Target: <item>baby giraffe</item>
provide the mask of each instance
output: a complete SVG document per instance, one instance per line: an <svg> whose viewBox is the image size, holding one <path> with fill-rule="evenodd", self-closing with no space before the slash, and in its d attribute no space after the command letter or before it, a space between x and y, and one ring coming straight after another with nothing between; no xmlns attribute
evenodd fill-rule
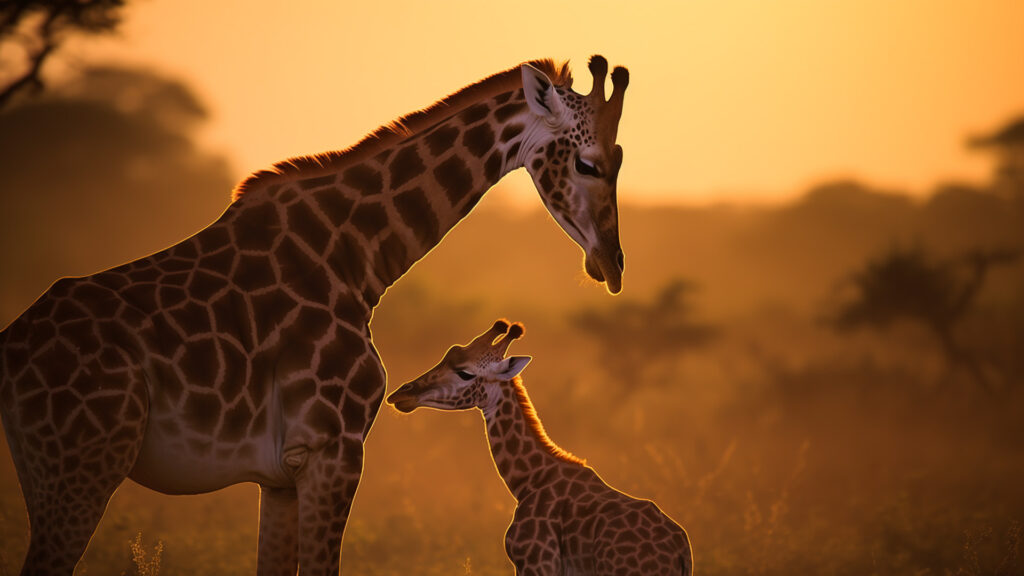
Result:
<svg viewBox="0 0 1024 576"><path fill-rule="evenodd" d="M480 409L483 413L494 463L518 504L505 538L506 551L518 575L691 575L692 557L687 533L650 501L633 498L608 486L585 462L556 446L545 433L519 375L532 358L528 356L504 357L510 343L525 333L522 325L500 321L466 346L451 346L438 365L393 393L387 401L406 414L421 406L445 410Z"/></svg>

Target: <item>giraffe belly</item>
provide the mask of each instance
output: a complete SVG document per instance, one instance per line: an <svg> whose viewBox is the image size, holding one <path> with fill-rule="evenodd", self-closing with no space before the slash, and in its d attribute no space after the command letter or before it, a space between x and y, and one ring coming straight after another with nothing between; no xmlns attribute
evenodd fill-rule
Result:
<svg viewBox="0 0 1024 576"><path fill-rule="evenodd" d="M209 492L242 482L254 482L268 486L287 486L293 483L285 473L281 464L280 443L271 432L259 436L228 443L168 424L174 420L173 415L151 414L142 448L129 477L143 486L167 494L196 494Z"/></svg>

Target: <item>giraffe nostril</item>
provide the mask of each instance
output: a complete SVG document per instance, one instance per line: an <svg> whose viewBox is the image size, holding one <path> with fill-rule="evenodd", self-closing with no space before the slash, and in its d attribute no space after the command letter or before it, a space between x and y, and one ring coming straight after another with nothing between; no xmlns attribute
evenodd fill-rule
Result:
<svg viewBox="0 0 1024 576"><path fill-rule="evenodd" d="M620 272L624 270L624 256L623 251L619 250L616 257L616 261Z"/></svg>

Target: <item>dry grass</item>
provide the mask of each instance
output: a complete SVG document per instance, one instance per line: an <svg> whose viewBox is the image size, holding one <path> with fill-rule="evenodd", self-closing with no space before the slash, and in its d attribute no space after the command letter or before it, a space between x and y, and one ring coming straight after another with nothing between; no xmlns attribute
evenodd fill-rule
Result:
<svg viewBox="0 0 1024 576"><path fill-rule="evenodd" d="M133 576L159 576L162 552L163 553L164 545L162 541L158 541L150 553L142 543L142 534L140 530L133 540L129 542L129 547L134 565L135 569Z"/></svg>

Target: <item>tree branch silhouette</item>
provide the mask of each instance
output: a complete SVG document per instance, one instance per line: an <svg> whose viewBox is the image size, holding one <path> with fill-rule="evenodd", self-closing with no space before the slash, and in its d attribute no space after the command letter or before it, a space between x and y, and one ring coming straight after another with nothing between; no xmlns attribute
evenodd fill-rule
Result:
<svg viewBox="0 0 1024 576"><path fill-rule="evenodd" d="M44 65L70 33L98 34L113 31L120 22L121 11L126 0L7 0L0 4L0 48L10 52L23 52L22 63L2 62L4 69L16 71L0 75L0 111L11 104L13 99L20 94L37 93L43 89L42 70ZM16 56L8 56L7 60L17 60Z"/></svg>

